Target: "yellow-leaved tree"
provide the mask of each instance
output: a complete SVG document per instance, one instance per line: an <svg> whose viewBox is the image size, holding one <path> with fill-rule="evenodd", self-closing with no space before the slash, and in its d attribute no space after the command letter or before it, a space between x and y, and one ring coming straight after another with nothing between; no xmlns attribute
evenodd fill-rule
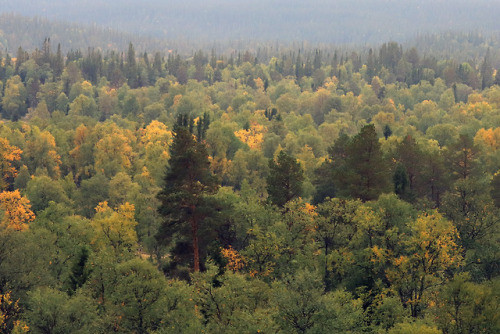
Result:
<svg viewBox="0 0 500 334"><path fill-rule="evenodd" d="M246 144L252 149L260 149L261 145L263 141L263 137L267 130L264 126L254 121L252 121L248 129L242 129L235 132L236 137L241 141Z"/></svg>
<svg viewBox="0 0 500 334"><path fill-rule="evenodd" d="M29 332L29 327L22 321L18 320L21 314L20 308L18 304L18 300L13 300L11 296L11 292L7 291L6 293L0 295L0 333L24 333Z"/></svg>
<svg viewBox="0 0 500 334"><path fill-rule="evenodd" d="M91 224L95 233L93 243L97 250L101 250L110 247L117 257L126 256L136 251L137 247L137 235L135 229L137 223L134 218L134 214L135 210L134 205L127 202L115 209L109 208L107 201L99 203L96 209L96 216L92 219Z"/></svg>
<svg viewBox="0 0 500 334"><path fill-rule="evenodd" d="M50 132L45 130L43 131L36 127L32 127L26 138L26 144L24 148L24 154L29 170L33 175L38 170L45 170L49 176L56 180L60 175L61 157L57 152L56 142L54 137Z"/></svg>
<svg viewBox="0 0 500 334"><path fill-rule="evenodd" d="M458 237L458 231L454 225L437 212L433 212L420 215L410 227L412 232L402 242L405 248L401 255L392 258L392 266L386 270L386 275L393 289L399 293L402 303L410 309L412 316L417 317L426 306L426 298L428 290L446 281L446 272L457 267L462 264L462 254L461 249L457 243Z"/></svg>
<svg viewBox="0 0 500 334"><path fill-rule="evenodd" d="M135 155L134 150L132 146L136 141L134 134L129 130L122 129L113 123L109 123L104 125L98 130L101 137L95 145L94 153L95 165L95 170L103 173L110 178L122 171L126 171L131 167L133 159Z"/></svg>
<svg viewBox="0 0 500 334"><path fill-rule="evenodd" d="M17 176L17 172L16 168L12 164L13 162L20 160L21 155L22 151L15 146L10 145L9 141L5 138L0 138L0 168L2 177L0 179L0 190L6 190L11 180Z"/></svg>
<svg viewBox="0 0 500 334"><path fill-rule="evenodd" d="M5 191L0 193L0 212L1 216L0 221L0 225L4 228L20 231L28 229L28 223L35 219L35 214L30 210L31 206L29 200L21 195L18 189L14 191Z"/></svg>
<svg viewBox="0 0 500 334"><path fill-rule="evenodd" d="M172 141L173 135L166 125L154 119L150 124L143 129L140 134L140 142L144 158L144 163L151 175L158 185L161 181L169 158L169 147Z"/></svg>

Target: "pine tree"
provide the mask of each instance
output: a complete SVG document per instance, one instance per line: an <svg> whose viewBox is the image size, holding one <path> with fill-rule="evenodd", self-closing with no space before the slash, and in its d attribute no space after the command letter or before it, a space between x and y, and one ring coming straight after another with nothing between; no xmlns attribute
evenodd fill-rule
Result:
<svg viewBox="0 0 500 334"><path fill-rule="evenodd" d="M339 161L334 166L334 181L338 188L338 194L342 197L358 198L364 201L375 200L382 193L389 190L390 186L389 167L382 154L379 141L373 123L363 127L359 133L344 144L344 151L335 154L334 160Z"/></svg>
<svg viewBox="0 0 500 334"><path fill-rule="evenodd" d="M171 156L164 180L164 186L157 196L160 201L159 213L165 218L157 237L160 243L170 243L174 235L178 237L176 246L182 243L188 244L186 239L190 239L194 271L200 271L200 258L199 229L207 215L207 195L214 194L219 186L217 179L211 172L206 147L202 142L196 140L191 131L186 126L178 126L171 148Z"/></svg>
<svg viewBox="0 0 500 334"><path fill-rule="evenodd" d="M302 191L302 184L304 180L304 173L300 163L296 161L296 159L282 151L281 150L275 162L273 158L269 162L270 173L267 179L267 189L270 201L277 206L282 207L289 201L301 195Z"/></svg>

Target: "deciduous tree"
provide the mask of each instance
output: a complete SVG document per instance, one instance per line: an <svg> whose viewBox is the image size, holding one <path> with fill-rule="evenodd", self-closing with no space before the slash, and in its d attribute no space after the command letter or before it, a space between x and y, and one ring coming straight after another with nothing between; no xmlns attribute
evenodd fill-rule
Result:
<svg viewBox="0 0 500 334"><path fill-rule="evenodd" d="M35 216L30 208L31 206L29 200L25 197L21 196L19 190L11 191L5 191L0 194L0 213L2 213L0 224L4 227L19 231L26 230L28 227L28 223L34 220Z"/></svg>
<svg viewBox="0 0 500 334"><path fill-rule="evenodd" d="M11 146L9 142L6 138L0 138L0 171L1 175L0 180L0 190L6 190L13 181L13 180L17 175L17 171L13 164L16 161L20 160L22 151L15 146Z"/></svg>

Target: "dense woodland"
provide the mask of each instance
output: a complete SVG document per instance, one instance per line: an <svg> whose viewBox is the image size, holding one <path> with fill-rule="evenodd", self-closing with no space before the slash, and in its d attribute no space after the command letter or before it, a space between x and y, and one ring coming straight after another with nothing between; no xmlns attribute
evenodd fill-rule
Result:
<svg viewBox="0 0 500 334"><path fill-rule="evenodd" d="M187 58L175 52L136 52L133 43L124 52L92 50L63 52L47 38L40 48L29 52L23 49L0 55L0 169L0 332L5 333L392 333L498 333L500 329L500 80L499 61L489 49L470 61L425 53L390 42L364 52L310 49L245 51L222 54L200 51Z"/></svg>

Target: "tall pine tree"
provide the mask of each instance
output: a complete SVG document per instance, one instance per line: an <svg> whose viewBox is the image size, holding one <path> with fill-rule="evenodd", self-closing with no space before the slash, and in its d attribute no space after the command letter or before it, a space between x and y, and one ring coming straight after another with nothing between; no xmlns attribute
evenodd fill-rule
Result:
<svg viewBox="0 0 500 334"><path fill-rule="evenodd" d="M157 236L159 242L168 244L175 240L176 244L174 250L171 254L175 256L176 250L181 253L180 248L187 245L188 253L192 253L192 262L194 271L200 271L200 256L199 229L207 215L207 195L215 194L219 186L217 178L211 173L207 150L204 144L196 139L188 128L184 126L178 126L171 148L171 156L165 177L163 189L158 193L158 198L161 202L159 213L165 218Z"/></svg>

